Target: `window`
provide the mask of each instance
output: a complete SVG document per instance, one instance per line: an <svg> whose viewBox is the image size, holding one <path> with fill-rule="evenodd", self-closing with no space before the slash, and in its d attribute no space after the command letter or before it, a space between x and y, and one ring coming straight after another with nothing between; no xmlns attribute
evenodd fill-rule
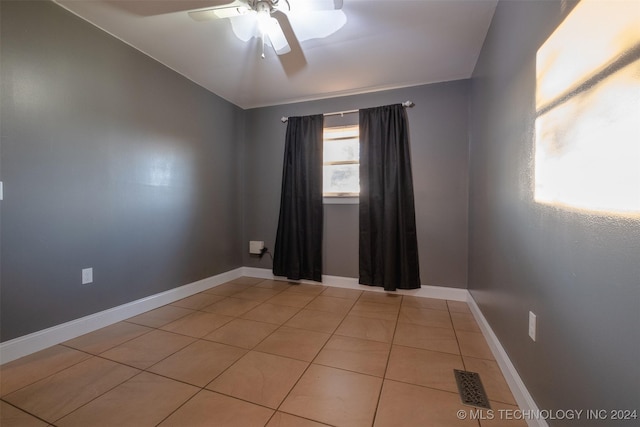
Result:
<svg viewBox="0 0 640 427"><path fill-rule="evenodd" d="M323 172L323 193L324 197L358 197L360 189L359 184L359 125L349 125L351 126L330 127L324 129Z"/></svg>

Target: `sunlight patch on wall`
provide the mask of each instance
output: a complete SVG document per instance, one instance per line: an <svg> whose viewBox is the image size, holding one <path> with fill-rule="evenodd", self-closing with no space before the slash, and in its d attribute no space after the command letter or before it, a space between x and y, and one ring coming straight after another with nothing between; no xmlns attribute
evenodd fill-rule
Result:
<svg viewBox="0 0 640 427"><path fill-rule="evenodd" d="M537 52L536 80L535 198L537 202L591 211L630 214L640 213L640 3L635 1L614 1L582 0Z"/></svg>

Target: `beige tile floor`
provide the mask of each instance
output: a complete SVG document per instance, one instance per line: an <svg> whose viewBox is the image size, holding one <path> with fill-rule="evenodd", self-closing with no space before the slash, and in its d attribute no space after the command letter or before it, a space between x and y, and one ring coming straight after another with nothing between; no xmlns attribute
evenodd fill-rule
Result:
<svg viewBox="0 0 640 427"><path fill-rule="evenodd" d="M494 409L517 409L516 403L466 303L304 284L295 284L244 277L0 366L0 424L4 427L41 426L121 427L166 426L290 426L430 426L523 427L524 421L458 419L457 411L474 409L461 404L453 374L454 368L478 372Z"/></svg>

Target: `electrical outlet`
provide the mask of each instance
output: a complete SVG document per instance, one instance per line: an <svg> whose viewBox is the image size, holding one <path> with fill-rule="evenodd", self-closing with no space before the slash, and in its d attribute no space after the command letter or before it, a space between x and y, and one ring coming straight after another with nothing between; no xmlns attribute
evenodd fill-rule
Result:
<svg viewBox="0 0 640 427"><path fill-rule="evenodd" d="M249 253L252 254L257 255L261 255L264 247L264 241L250 241L249 244Z"/></svg>
<svg viewBox="0 0 640 427"><path fill-rule="evenodd" d="M528 333L530 337L533 341L536 341L536 333L537 325L536 327L537 317L533 312L529 311L529 322Z"/></svg>
<svg viewBox="0 0 640 427"><path fill-rule="evenodd" d="M85 268L87 269L82 269L82 283L83 285L92 283L93 281L93 269L91 268Z"/></svg>

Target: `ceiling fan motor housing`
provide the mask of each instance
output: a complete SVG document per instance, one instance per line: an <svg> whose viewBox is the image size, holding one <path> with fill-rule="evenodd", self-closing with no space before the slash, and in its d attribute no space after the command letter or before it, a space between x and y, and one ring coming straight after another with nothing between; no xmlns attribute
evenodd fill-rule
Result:
<svg viewBox="0 0 640 427"><path fill-rule="evenodd" d="M279 0L249 0L248 3L251 9L257 12L266 11L272 14L276 10L278 6Z"/></svg>

